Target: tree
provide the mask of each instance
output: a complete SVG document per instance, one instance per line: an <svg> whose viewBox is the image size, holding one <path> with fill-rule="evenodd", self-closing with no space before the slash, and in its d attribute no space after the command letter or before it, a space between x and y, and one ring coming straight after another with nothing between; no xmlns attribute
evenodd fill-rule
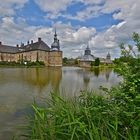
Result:
<svg viewBox="0 0 140 140"><path fill-rule="evenodd" d="M100 64L100 59L98 58L96 58L94 64L94 66L99 66Z"/></svg>
<svg viewBox="0 0 140 140"><path fill-rule="evenodd" d="M75 59L74 63L75 65L79 64L79 63L78 59Z"/></svg>
<svg viewBox="0 0 140 140"><path fill-rule="evenodd" d="M139 94L140 92L140 59L137 54L137 52L132 48L134 47L130 45L126 46L123 44L120 45L122 56L117 62L116 66L117 66L116 70L118 71L120 75L122 75L124 81L121 87L122 87L122 91L126 94L132 97L133 98L140 98ZM138 50L138 53L140 50L140 37L137 33L133 33L133 34L132 38Z"/></svg>
<svg viewBox="0 0 140 140"><path fill-rule="evenodd" d="M63 58L63 63L66 64L68 63L68 58L66 57Z"/></svg>

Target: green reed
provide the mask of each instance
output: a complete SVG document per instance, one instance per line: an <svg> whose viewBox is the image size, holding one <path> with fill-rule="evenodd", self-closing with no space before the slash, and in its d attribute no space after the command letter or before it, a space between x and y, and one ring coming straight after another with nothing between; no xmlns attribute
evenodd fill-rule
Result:
<svg viewBox="0 0 140 140"><path fill-rule="evenodd" d="M51 94L52 96L51 100L47 101L46 107L40 107L35 103L32 105L33 113L29 120L29 124L26 128L26 131L24 135L25 139L30 140L128 140L126 139L134 140L138 140L140 135L139 136L140 126L140 120L138 117L140 114L136 114L139 112L135 112L135 105L132 103L128 105L126 98L117 99L117 102L114 96L105 97L96 95L92 93L86 92L82 92L80 97L70 100L64 99L61 97Z"/></svg>

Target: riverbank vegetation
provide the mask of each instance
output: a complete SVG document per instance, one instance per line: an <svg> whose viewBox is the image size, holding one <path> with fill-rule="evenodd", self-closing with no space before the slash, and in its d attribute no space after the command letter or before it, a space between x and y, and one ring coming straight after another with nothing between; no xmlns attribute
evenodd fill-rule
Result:
<svg viewBox="0 0 140 140"><path fill-rule="evenodd" d="M63 66L79 66L79 63L77 59L64 57L63 60Z"/></svg>
<svg viewBox="0 0 140 140"><path fill-rule="evenodd" d="M94 72L98 70L98 71L102 71L104 69L108 69L112 68L110 69L115 68L115 65L113 64L101 64L98 66L92 66L90 67L90 71L93 71Z"/></svg>
<svg viewBox="0 0 140 140"><path fill-rule="evenodd" d="M59 96L54 93L51 94L51 100L47 101L45 106L40 106L35 103L32 105L33 113L29 120L29 124L26 128L24 135L25 139L30 140L77 140L140 140L140 59L138 55L134 51L132 46L125 48L125 46L121 44L122 56L128 61L122 61L122 58L117 60L116 64L116 70L123 78L123 82L116 87L111 87L113 88L109 90L104 88L101 89L104 91L104 96L93 93L95 92L82 91L80 96L73 99L65 99ZM134 33L133 38L137 47L138 51L140 51L140 38L138 34Z"/></svg>
<svg viewBox="0 0 140 140"><path fill-rule="evenodd" d="M17 62L11 62L5 61L1 61L0 63L0 67L36 67L45 66L44 62L40 61L33 62L29 61L27 61L19 62L21 61Z"/></svg>

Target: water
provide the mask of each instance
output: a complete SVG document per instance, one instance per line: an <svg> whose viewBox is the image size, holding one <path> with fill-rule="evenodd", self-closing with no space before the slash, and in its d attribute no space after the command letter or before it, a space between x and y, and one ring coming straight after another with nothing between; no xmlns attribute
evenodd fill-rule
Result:
<svg viewBox="0 0 140 140"><path fill-rule="evenodd" d="M78 96L82 90L93 90L98 91L99 86L103 86L109 88L118 84L120 80L116 73L114 73L112 69L105 69L99 71L97 68L94 72L90 72L89 70L75 67L65 67L61 68L0 68L0 140L10 140L14 132L17 132L18 127L24 122L24 118L25 114L26 113L30 111L30 107L34 100L35 99L39 101L44 99L45 98L49 98L49 95L50 91L59 91L60 96L61 95L69 98L74 96Z"/></svg>

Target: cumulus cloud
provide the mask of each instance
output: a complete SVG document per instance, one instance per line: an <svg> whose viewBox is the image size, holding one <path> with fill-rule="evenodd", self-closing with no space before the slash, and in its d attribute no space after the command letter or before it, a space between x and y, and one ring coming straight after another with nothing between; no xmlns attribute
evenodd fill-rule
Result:
<svg viewBox="0 0 140 140"><path fill-rule="evenodd" d="M55 0L35 0L35 1L43 11L48 12L55 13L55 14L61 11L66 10L66 8L67 8L70 3L71 5L72 0L59 0L61 1Z"/></svg>
<svg viewBox="0 0 140 140"><path fill-rule="evenodd" d="M32 26L27 24L25 19L18 17L15 22L13 15L15 14L15 10L23 7L28 0L5 0L0 6L1 19L0 22L0 40L12 45L17 43L24 42L30 39L36 40L40 36L49 45L51 45L53 38L53 32L55 27L56 27L62 48L65 56L71 57L75 57L80 55L84 50L88 42L95 56L101 56L105 57L108 51L115 57L119 56L119 43L123 42L128 43L130 39L133 32L137 32L140 33L140 11L139 4L140 6L140 1L130 0L123 0L119 1L109 0L61 0L58 3L58 0L34 0L41 10L47 13L46 18L51 17L49 18L54 19L58 17L62 17L68 20L69 18L69 22L64 24L63 22L57 22L53 25L51 27L47 26L46 27L42 25L38 26ZM85 20L105 14L109 14L111 13L114 20L119 20L120 22L109 27L105 30L101 32L97 32L94 27L82 26L72 26L70 22L72 19L85 22ZM75 15L71 15L71 13L62 14L62 12L66 11L69 6L79 2L83 3L85 7L82 11L78 10Z"/></svg>
<svg viewBox="0 0 140 140"><path fill-rule="evenodd" d="M135 32L140 33L140 15L137 13L140 13L140 7L139 9L140 1L128 0L115 1L113 0L109 0L107 1L103 1L105 2L101 5L91 5L82 11L78 12L75 18L74 16L73 18L81 19L81 20L85 19L85 20L95 16L100 16L98 15L105 14L114 13L113 16L114 20L121 20L121 22L116 25L112 25L111 27L104 31L100 33L93 37L92 38L89 42L95 53L99 54L99 52L103 54L102 52L105 50L107 51L111 51L114 56L115 57L119 55L119 51L118 47L121 42L128 43L131 39L132 33ZM94 14L87 16L88 14L86 13L89 13L93 11L94 10L95 10Z"/></svg>
<svg viewBox="0 0 140 140"><path fill-rule="evenodd" d="M28 0L5 0L1 2L0 5L0 16L5 16L14 15L15 14L15 10L18 9L22 8L24 5Z"/></svg>
<svg viewBox="0 0 140 140"><path fill-rule="evenodd" d="M64 55L68 57L76 57L82 53L83 53L83 51L88 43L88 42L92 37L93 36L96 34L96 29L92 27L73 27L70 23L68 24L64 24L60 22L57 23L53 25L55 26L58 31L58 36L60 40L62 50L64 51Z"/></svg>
<svg viewBox="0 0 140 140"><path fill-rule="evenodd" d="M54 28L58 29L57 30L58 38L60 40L61 48L64 52L64 56L73 57L75 57L80 54L75 50L83 51L83 45L88 43L88 42L92 36L96 33L96 29L95 28L87 27L78 27L74 28L71 24L64 24L60 22L58 22L51 27L37 26L29 26L24 19L20 18L16 23L13 17L4 17L6 18L2 18L2 22L0 24L0 31L2 35L1 37L0 35L0 41L1 39L2 43L12 45L20 44L21 42L27 44L25 43L29 40L33 40L36 41L38 37L41 37L50 47L53 40L54 32Z"/></svg>

